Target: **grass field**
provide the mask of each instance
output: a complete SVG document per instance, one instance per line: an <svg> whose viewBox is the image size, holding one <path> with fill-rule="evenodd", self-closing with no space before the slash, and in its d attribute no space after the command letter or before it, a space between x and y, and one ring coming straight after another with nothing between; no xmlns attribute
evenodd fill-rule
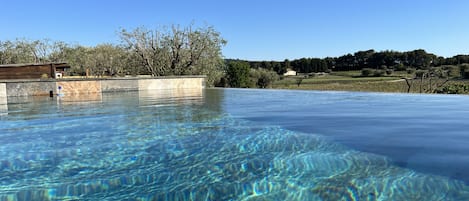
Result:
<svg viewBox="0 0 469 201"><path fill-rule="evenodd" d="M390 92L407 93L408 87L406 81L401 78L408 76L405 72L395 72L392 76L374 77L360 77L360 71L349 71L345 72L336 72L319 76L312 77L296 76L286 77L272 84L272 88L283 89L291 89L314 90L324 90L347 91L358 91L381 92ZM432 80L432 84L428 81L420 82L420 80L409 80L411 86L410 93L417 93L424 92L430 89L431 85L434 88L439 84L444 82L444 80ZM459 81L450 81L445 84L460 83L469 84L469 81L457 80ZM298 83L300 79L302 80L299 86Z"/></svg>

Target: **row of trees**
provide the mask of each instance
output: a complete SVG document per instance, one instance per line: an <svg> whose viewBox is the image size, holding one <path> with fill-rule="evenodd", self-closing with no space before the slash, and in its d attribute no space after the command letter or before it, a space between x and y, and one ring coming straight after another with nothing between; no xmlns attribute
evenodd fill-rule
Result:
<svg viewBox="0 0 469 201"><path fill-rule="evenodd" d="M435 67L444 68L449 65L457 65L469 62L469 55L459 55L449 58L440 57L422 50L417 50L405 52L389 51L377 52L373 50L360 51L338 57L316 58L303 58L290 61L254 61L224 60L220 49L227 43L214 28L209 26L197 27L191 25L187 27L174 26L153 30L142 27L131 30L122 29L118 32L121 39L121 44L100 44L90 47L46 39L42 40L35 40L17 39L13 41L0 41L0 64L66 62L73 66L69 74L74 75L111 76L138 75L144 74L153 76L202 74L208 76L208 86L255 87L267 87L288 69L293 69L300 73L326 72L335 71L362 70L366 76L378 74L390 73L394 70L405 70L409 68L427 71ZM469 68L460 72L461 77L465 77ZM237 76L246 77L238 80ZM448 67L447 72L452 72Z"/></svg>
<svg viewBox="0 0 469 201"><path fill-rule="evenodd" d="M282 75L287 69L291 69L301 73L325 72L332 71L344 71L368 69L377 69L406 70L407 68L422 69L427 70L432 67L436 67L444 65L457 65L465 63L469 63L469 55L459 55L448 58L446 58L429 53L421 49L405 52L389 51L385 51L377 52L373 50L359 51L352 54L348 54L338 57L327 57L322 59L318 58L302 58L290 61L288 60L280 61L248 61L251 67L257 69L262 68L274 71Z"/></svg>
<svg viewBox="0 0 469 201"><path fill-rule="evenodd" d="M220 49L227 43L214 28L209 26L203 27L195 27L191 25L187 27L174 26L152 30L141 27L129 31L125 29L120 30L119 35L122 40L121 44L100 44L93 47L89 47L46 39L42 40L35 40L17 39L13 41L0 41L0 64L35 63L60 62L68 62L72 68L69 74L76 75L84 75L88 73L95 76L116 76L148 74L154 76L177 75L198 75L202 74L208 76L208 86L213 85L220 80L224 73L224 60Z"/></svg>

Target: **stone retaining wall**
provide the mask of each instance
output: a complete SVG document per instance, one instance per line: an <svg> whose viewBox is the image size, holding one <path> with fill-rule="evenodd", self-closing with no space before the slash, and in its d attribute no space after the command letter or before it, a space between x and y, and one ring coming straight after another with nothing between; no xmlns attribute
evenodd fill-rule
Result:
<svg viewBox="0 0 469 201"><path fill-rule="evenodd" d="M168 77L146 78L133 78L111 79L79 80L69 80L63 79L55 81L40 81L36 80L26 81L9 81L4 83L0 83L0 97L2 97L2 85L7 97L16 96L49 96L51 92L54 95L61 94L64 96L71 95L75 96L80 95L85 95L94 93L119 92L129 91L148 90L186 89L201 89L205 87L205 76L184 76L180 77Z"/></svg>
<svg viewBox="0 0 469 201"><path fill-rule="evenodd" d="M6 84L4 83L0 83L0 100L1 98L5 98L7 97L6 88Z"/></svg>
<svg viewBox="0 0 469 201"><path fill-rule="evenodd" d="M4 114L8 111L7 102L7 101L6 84L4 83L0 83L0 115Z"/></svg>
<svg viewBox="0 0 469 201"><path fill-rule="evenodd" d="M135 79L129 80L121 79L123 80L101 80L101 88L102 92L114 92L131 91L135 91L139 90L138 84L138 80L133 80Z"/></svg>
<svg viewBox="0 0 469 201"><path fill-rule="evenodd" d="M165 79L144 79L138 80L138 86L139 90L155 90L174 89L182 89L199 88L203 88L204 86L204 79L198 78L188 79L169 78Z"/></svg>
<svg viewBox="0 0 469 201"><path fill-rule="evenodd" d="M29 82L27 81L24 81L20 82L9 82L5 83L6 85L6 92L7 96L48 96L51 90L55 94L56 83L55 82L47 81L33 81Z"/></svg>
<svg viewBox="0 0 469 201"><path fill-rule="evenodd" d="M56 82L56 87L57 93L63 95L63 96L72 95L86 95L94 93L102 93L101 82L102 81L96 80L93 81L60 81Z"/></svg>

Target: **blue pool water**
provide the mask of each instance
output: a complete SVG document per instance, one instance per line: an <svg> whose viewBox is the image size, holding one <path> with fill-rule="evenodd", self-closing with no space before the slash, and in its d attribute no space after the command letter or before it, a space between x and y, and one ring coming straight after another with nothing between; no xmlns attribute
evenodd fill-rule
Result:
<svg viewBox="0 0 469 201"><path fill-rule="evenodd" d="M180 91L148 91L108 94L84 97L38 98L10 98L7 105L0 106L0 200L469 200L469 174L465 170L469 169L469 134L467 130L469 123L469 96L452 96L301 91L267 90L208 89Z"/></svg>

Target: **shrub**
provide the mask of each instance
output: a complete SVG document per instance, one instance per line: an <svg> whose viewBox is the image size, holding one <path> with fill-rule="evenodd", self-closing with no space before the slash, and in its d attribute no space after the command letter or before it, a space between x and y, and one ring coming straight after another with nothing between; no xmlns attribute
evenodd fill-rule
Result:
<svg viewBox="0 0 469 201"><path fill-rule="evenodd" d="M391 75L393 72L393 70L391 69L387 69L386 71L386 75Z"/></svg>
<svg viewBox="0 0 469 201"><path fill-rule="evenodd" d="M278 74L274 71L268 70L261 68L257 69L251 69L250 74L250 87L256 87L256 86L260 88L266 88L271 86L273 82L274 82L280 79L279 78Z"/></svg>
<svg viewBox="0 0 469 201"><path fill-rule="evenodd" d="M469 72L464 72L463 77L465 79L469 79Z"/></svg>
<svg viewBox="0 0 469 201"><path fill-rule="evenodd" d="M413 68L407 68L406 70L407 74L413 74L415 71L415 69Z"/></svg>
<svg viewBox="0 0 469 201"><path fill-rule="evenodd" d="M370 76L373 72L373 69L365 68L363 70L362 68L361 75L365 77L366 77Z"/></svg>
<svg viewBox="0 0 469 201"><path fill-rule="evenodd" d="M460 66L459 64L460 74L461 78L467 79L469 78L467 73L469 69L469 64L461 64Z"/></svg>
<svg viewBox="0 0 469 201"><path fill-rule="evenodd" d="M399 71L403 71L407 70L405 66L404 65L400 63L401 64L395 64L397 65L393 66L394 70Z"/></svg>
<svg viewBox="0 0 469 201"><path fill-rule="evenodd" d="M460 76L459 66L458 68L458 66L450 65L445 65L441 66L442 69L446 71L447 71L448 77L455 78Z"/></svg>
<svg viewBox="0 0 469 201"><path fill-rule="evenodd" d="M385 72L386 71L380 70L376 70L373 72L373 76L375 77L379 77L384 76Z"/></svg>
<svg viewBox="0 0 469 201"><path fill-rule="evenodd" d="M419 78L425 78L425 76L426 76L428 72L425 70L419 70L415 72L416 77Z"/></svg>
<svg viewBox="0 0 469 201"><path fill-rule="evenodd" d="M450 84L452 85L448 85L438 90L437 89L437 93L452 94L469 94L469 85L463 84Z"/></svg>

